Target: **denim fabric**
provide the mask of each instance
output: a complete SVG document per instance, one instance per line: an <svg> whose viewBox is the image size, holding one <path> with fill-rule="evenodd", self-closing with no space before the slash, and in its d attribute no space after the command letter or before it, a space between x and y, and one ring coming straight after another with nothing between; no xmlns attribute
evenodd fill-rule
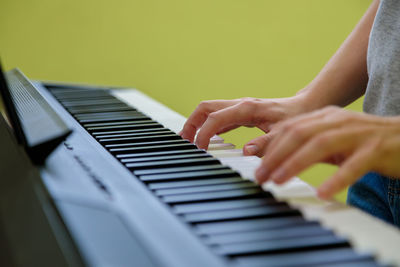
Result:
<svg viewBox="0 0 400 267"><path fill-rule="evenodd" d="M387 222L400 227L400 179L393 179L385 177L377 173L370 172L368 173L349 188L348 193L347 203L375 216Z"/></svg>

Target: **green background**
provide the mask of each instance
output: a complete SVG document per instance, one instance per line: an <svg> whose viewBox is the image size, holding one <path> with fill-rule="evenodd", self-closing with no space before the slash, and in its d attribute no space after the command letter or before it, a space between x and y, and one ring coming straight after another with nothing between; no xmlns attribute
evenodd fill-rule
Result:
<svg viewBox="0 0 400 267"><path fill-rule="evenodd" d="M208 99L235 98L247 96L260 97L282 97L292 95L311 81L351 31L371 2L367 0L206 0L199 1L181 0L160 1L152 0L136 1L132 0L68 0L0 0L0 55L6 70L17 66L30 78L37 79L135 87L187 117L200 101ZM319 165L304 172L300 177L317 186L336 169L326 165ZM245 142L261 133L256 129L240 129L223 136L226 140L241 147ZM361 110L361 100L349 107L356 110ZM346 199L343 193L337 197L341 200Z"/></svg>

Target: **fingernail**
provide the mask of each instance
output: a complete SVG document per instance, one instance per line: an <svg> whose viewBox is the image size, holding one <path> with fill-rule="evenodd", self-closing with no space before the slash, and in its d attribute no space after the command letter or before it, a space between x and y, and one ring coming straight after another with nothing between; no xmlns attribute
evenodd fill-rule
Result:
<svg viewBox="0 0 400 267"><path fill-rule="evenodd" d="M277 183L281 182L284 177L285 179L285 175L286 173L284 169L280 169L276 170L276 171L272 173L270 178L275 182Z"/></svg>
<svg viewBox="0 0 400 267"><path fill-rule="evenodd" d="M268 174L268 170L265 168L258 168L256 171L255 175L256 177L257 182L260 183L267 180Z"/></svg>
<svg viewBox="0 0 400 267"><path fill-rule="evenodd" d="M254 145L248 145L247 147L246 145L246 150L248 154L252 155L256 154L259 150L258 146Z"/></svg>

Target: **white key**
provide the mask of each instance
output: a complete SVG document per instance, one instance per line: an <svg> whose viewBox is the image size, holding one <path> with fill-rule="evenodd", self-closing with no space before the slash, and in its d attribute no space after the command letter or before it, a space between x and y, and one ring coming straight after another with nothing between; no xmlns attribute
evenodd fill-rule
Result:
<svg viewBox="0 0 400 267"><path fill-rule="evenodd" d="M230 149L234 149L235 147L233 144L229 143L218 143L216 144L210 144L208 148L208 151L217 150L223 150Z"/></svg>

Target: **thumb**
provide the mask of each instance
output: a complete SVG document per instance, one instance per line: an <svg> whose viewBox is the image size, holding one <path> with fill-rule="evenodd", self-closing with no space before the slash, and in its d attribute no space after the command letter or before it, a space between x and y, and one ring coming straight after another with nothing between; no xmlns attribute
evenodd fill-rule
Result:
<svg viewBox="0 0 400 267"><path fill-rule="evenodd" d="M243 150L243 154L246 156L250 156L255 155L259 157L263 156L267 147L269 143L272 139L272 135L273 134L270 133L263 135L256 138L250 141L244 145Z"/></svg>

